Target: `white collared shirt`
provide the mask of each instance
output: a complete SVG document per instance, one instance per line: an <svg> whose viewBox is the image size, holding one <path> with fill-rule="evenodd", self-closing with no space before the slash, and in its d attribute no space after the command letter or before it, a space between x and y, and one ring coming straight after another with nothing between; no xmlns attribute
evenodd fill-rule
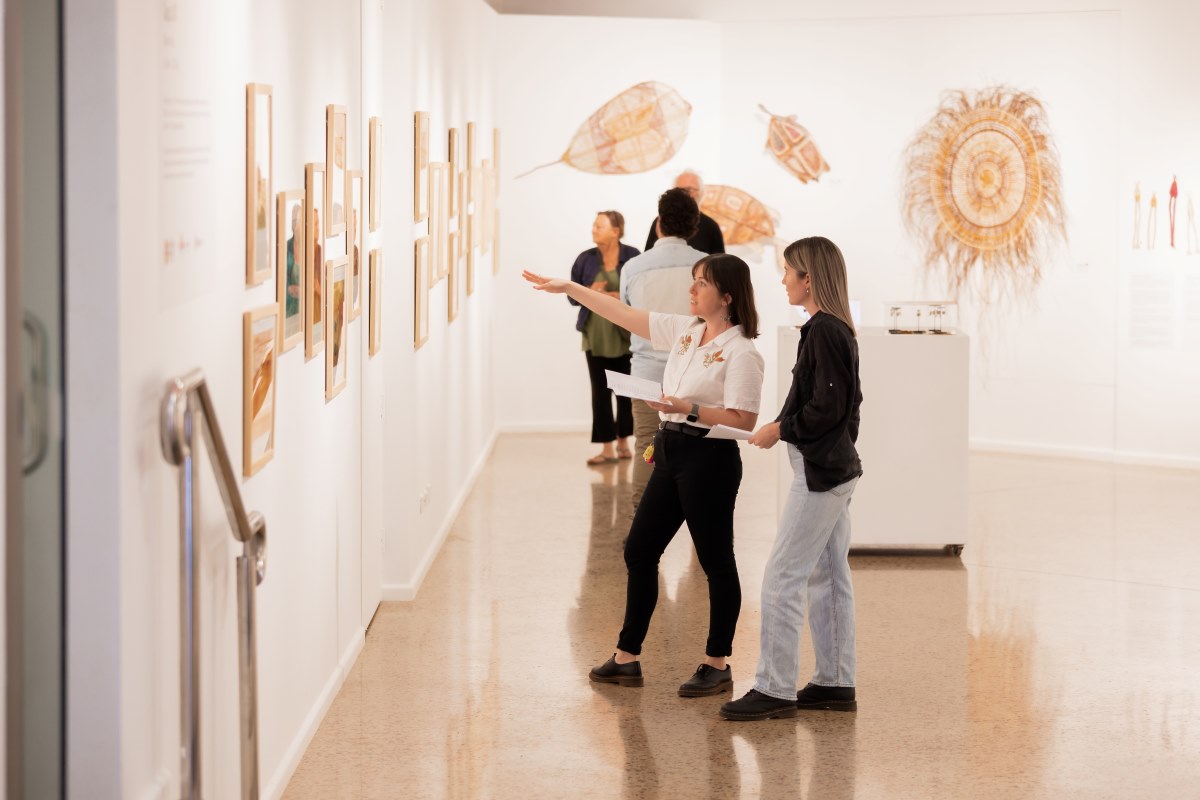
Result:
<svg viewBox="0 0 1200 800"><path fill-rule="evenodd" d="M760 408L762 385L764 377L764 360L751 340L745 337L740 326L734 326L703 346L699 346L707 324L693 316L650 312L651 345L656 349L668 352L663 381L664 395L677 397L707 407L740 410L758 414ZM686 422L686 414L659 413L663 421ZM702 427L712 426L697 422L690 424Z"/></svg>

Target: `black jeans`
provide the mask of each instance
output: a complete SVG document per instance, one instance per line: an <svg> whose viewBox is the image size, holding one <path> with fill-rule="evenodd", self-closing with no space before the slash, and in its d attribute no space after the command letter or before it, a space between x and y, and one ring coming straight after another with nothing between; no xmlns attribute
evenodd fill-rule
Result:
<svg viewBox="0 0 1200 800"><path fill-rule="evenodd" d="M605 369L629 375L631 367L631 354L610 358L594 356L591 351L585 351L591 386L591 400L593 421L591 439L592 443L605 443L632 435L633 431L633 420L631 398L616 396L616 422L614 423L612 403L613 393L608 387Z"/></svg>
<svg viewBox="0 0 1200 800"><path fill-rule="evenodd" d="M742 465L736 440L710 440L661 429L655 439L654 468L636 512L624 552L628 573L626 613L617 648L636 655L640 653L658 597L658 567L662 553L686 520L700 563L708 579L710 608L706 656L729 657L740 608L741 592L733 546L733 511L742 476Z"/></svg>

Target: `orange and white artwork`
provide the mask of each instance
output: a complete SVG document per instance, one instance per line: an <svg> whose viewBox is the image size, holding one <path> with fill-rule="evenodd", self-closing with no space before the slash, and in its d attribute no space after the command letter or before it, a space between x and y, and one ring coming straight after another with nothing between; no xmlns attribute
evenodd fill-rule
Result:
<svg viewBox="0 0 1200 800"><path fill-rule="evenodd" d="M706 184L701 195L700 210L718 223L726 246L746 246L758 257L764 245L775 245L777 260L781 259L784 242L776 236L776 227L779 221L777 213L769 209L759 200L745 191L734 187L717 184Z"/></svg>
<svg viewBox="0 0 1200 800"><path fill-rule="evenodd" d="M822 156L808 130L798 123L794 114L785 117L774 114L760 104L760 109L772 118L768 126L767 146L776 160L802 183L819 180L819 176L830 169L829 165Z"/></svg>
<svg viewBox="0 0 1200 800"><path fill-rule="evenodd" d="M345 387L347 380L348 359L346 351L348 346L347 289L349 264L347 255L326 261L325 274L326 297L325 318L328 322L328 339L325 351L325 398L328 403Z"/></svg>
<svg viewBox="0 0 1200 800"><path fill-rule="evenodd" d="M274 456L274 423L278 346L278 303L274 303L244 313L243 474L248 477L256 473Z"/></svg>
<svg viewBox="0 0 1200 800"><path fill-rule="evenodd" d="M561 162L584 172L610 175L639 173L651 170L669 161L683 145L688 135L692 107L674 88L659 82L651 81L632 86L605 103L580 126L566 151L558 160L529 171L518 177L523 177L538 169Z"/></svg>
<svg viewBox="0 0 1200 800"><path fill-rule="evenodd" d="M272 247L273 219L272 126L273 122L272 89L269 85L251 83L246 86L246 283L250 287L259 284L273 275L274 252Z"/></svg>

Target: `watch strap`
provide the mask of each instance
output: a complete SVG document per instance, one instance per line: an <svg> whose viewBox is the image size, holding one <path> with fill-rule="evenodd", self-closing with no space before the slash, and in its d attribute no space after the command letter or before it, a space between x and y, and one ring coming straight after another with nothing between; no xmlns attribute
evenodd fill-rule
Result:
<svg viewBox="0 0 1200 800"><path fill-rule="evenodd" d="M688 422L697 422L699 417L700 407L698 403L692 402L690 413L689 413L686 418Z"/></svg>

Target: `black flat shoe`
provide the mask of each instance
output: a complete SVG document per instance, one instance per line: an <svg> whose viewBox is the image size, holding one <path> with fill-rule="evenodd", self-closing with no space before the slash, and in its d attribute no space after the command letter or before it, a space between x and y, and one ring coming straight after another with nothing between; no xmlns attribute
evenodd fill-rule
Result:
<svg viewBox="0 0 1200 800"><path fill-rule="evenodd" d="M827 710L847 712L856 711L855 687L845 687L823 686L810 683L797 693L797 708L803 710Z"/></svg>
<svg viewBox="0 0 1200 800"><path fill-rule="evenodd" d="M709 696L732 690L733 683L731 667L727 666L724 670L719 670L707 664L701 664L691 678L679 687L678 694L682 697L694 697Z"/></svg>
<svg viewBox="0 0 1200 800"><path fill-rule="evenodd" d="M644 682L639 660L626 664L617 664L615 655L602 665L593 668L589 674L590 681L602 683L611 683L629 687L642 687Z"/></svg>
<svg viewBox="0 0 1200 800"><path fill-rule="evenodd" d="M753 689L740 699L725 703L720 710L720 716L726 720L743 721L764 720L774 718L785 718L796 717L798 713L797 705L789 699L783 700L760 693Z"/></svg>

